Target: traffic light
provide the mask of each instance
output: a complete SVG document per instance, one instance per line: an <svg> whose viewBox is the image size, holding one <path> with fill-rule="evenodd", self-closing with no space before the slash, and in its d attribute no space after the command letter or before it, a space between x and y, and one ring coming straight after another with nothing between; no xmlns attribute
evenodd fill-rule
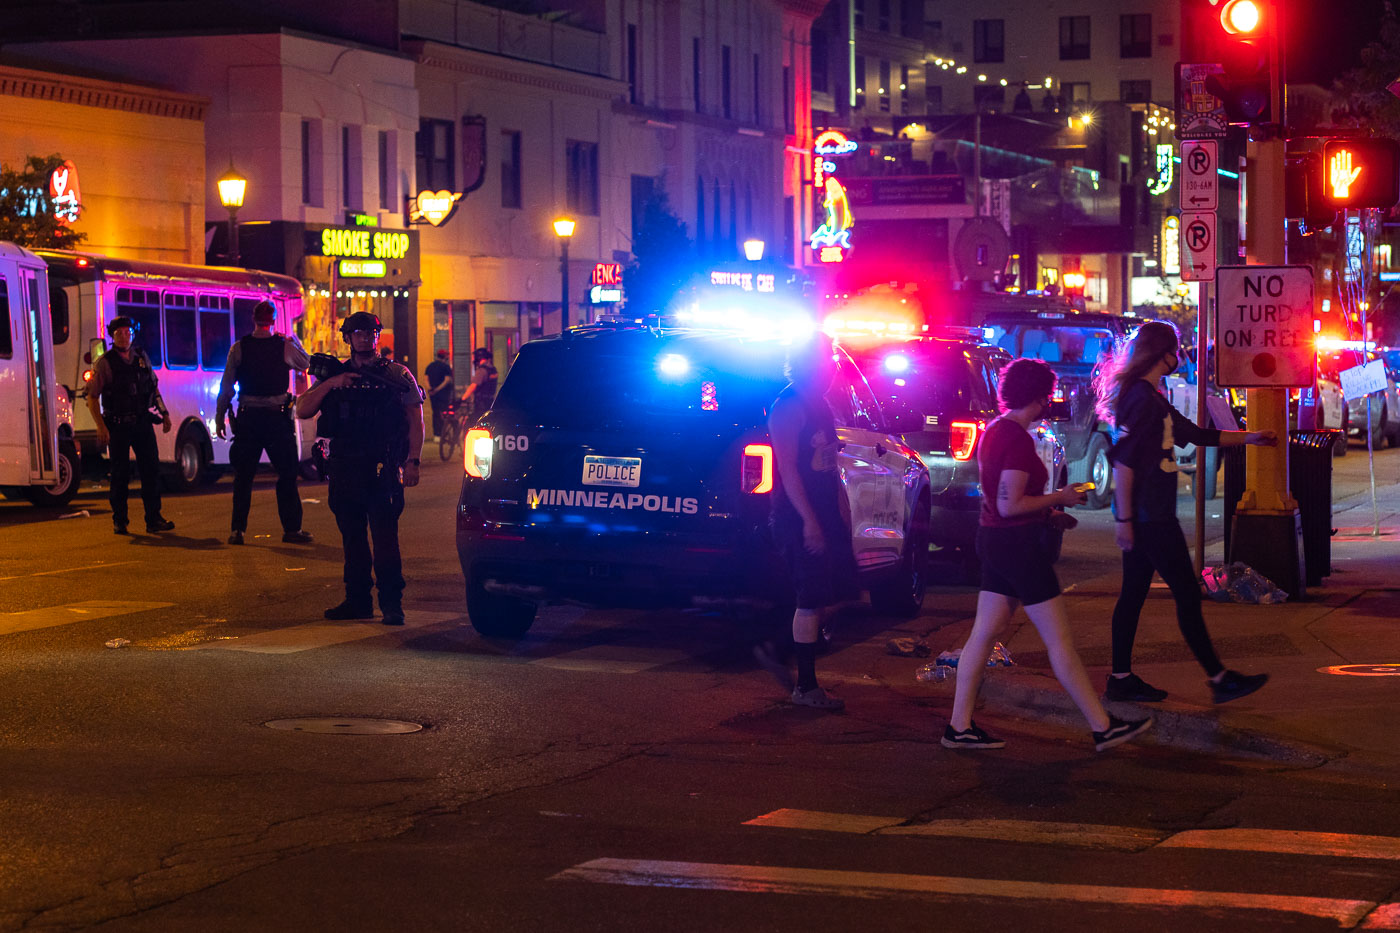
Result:
<svg viewBox="0 0 1400 933"><path fill-rule="evenodd" d="M1285 218L1302 221L1305 234L1332 226L1336 219L1337 209L1324 195L1324 183L1321 157L1316 151L1287 156L1285 163Z"/></svg>
<svg viewBox="0 0 1400 933"><path fill-rule="evenodd" d="M1400 145L1395 140L1382 138L1330 139L1324 145L1319 173L1324 203L1334 209L1391 208L1400 200Z"/></svg>
<svg viewBox="0 0 1400 933"><path fill-rule="evenodd" d="M1223 33L1219 38L1218 47L1222 73L1207 79L1206 88L1223 101L1229 123L1247 125L1272 122L1272 83L1271 51L1268 41L1275 25L1267 17L1263 0L1226 0L1220 7L1220 22Z"/></svg>

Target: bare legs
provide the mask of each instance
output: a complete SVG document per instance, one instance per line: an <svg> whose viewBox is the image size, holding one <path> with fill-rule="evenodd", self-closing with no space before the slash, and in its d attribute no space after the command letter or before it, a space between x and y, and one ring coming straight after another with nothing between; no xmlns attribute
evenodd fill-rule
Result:
<svg viewBox="0 0 1400 933"><path fill-rule="evenodd" d="M1055 597L1025 609L1046 646L1052 669L1056 677L1069 694L1095 732L1109 728L1109 717L1099 701L1072 641L1063 596ZM977 694L996 635L1006 626L1019 602L1015 599L983 590L979 594L975 623L959 659L954 704L950 724L955 731L965 731L970 727Z"/></svg>

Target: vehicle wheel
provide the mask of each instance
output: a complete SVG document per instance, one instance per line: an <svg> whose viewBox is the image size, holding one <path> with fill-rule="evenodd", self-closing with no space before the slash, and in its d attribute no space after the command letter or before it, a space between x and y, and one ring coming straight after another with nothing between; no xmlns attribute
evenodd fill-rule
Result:
<svg viewBox="0 0 1400 933"><path fill-rule="evenodd" d="M54 485L45 487L32 487L28 492L28 498L35 506L56 508L67 505L74 497L78 491L81 479L80 461L76 446L71 440L63 439L58 442L58 456L56 465L58 478Z"/></svg>
<svg viewBox="0 0 1400 933"><path fill-rule="evenodd" d="M442 434L440 435L439 450L440 457L443 462L449 461L452 457L458 441L458 424L454 418L446 420L442 427Z"/></svg>
<svg viewBox="0 0 1400 933"><path fill-rule="evenodd" d="M1349 419L1344 412L1340 431L1337 437L1333 452L1335 457L1342 457L1346 456L1349 446L1349 439L1348 435L1349 423Z"/></svg>
<svg viewBox="0 0 1400 933"><path fill-rule="evenodd" d="M175 464L166 477L168 487L173 491L182 492L191 491L204 481L209 460L203 441L196 429L186 428L180 432L175 449Z"/></svg>
<svg viewBox="0 0 1400 933"><path fill-rule="evenodd" d="M1086 455L1087 465L1087 480L1094 483L1095 488L1087 492L1085 507L1095 510L1107 508L1112 503L1112 466L1109 456L1109 442L1106 436L1097 432L1090 439Z"/></svg>
<svg viewBox="0 0 1400 933"><path fill-rule="evenodd" d="M468 615L473 628L480 634L487 637L518 638L524 635L532 625L537 613L537 605L532 602L486 592L482 582L472 578L467 584L466 599Z"/></svg>
<svg viewBox="0 0 1400 933"><path fill-rule="evenodd" d="M879 613L900 618L908 618L917 615L921 609L926 592L928 578L929 504L921 499L905 542L904 554L896 574L869 590L872 607Z"/></svg>

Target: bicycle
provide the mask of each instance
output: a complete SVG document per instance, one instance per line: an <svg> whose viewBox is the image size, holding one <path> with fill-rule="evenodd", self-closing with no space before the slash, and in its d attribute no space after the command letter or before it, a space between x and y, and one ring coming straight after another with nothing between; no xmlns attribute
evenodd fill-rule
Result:
<svg viewBox="0 0 1400 933"><path fill-rule="evenodd" d="M460 440L462 428L456 413L456 405L443 409L442 416L441 432L439 436L439 449L440 459L445 462L451 459Z"/></svg>

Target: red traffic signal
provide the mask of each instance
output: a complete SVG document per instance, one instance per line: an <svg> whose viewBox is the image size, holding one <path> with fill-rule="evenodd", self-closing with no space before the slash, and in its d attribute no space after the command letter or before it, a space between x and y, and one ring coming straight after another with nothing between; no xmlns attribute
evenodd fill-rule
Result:
<svg viewBox="0 0 1400 933"><path fill-rule="evenodd" d="M1251 34L1258 29L1263 19L1260 7L1256 0L1229 0L1221 9L1221 23L1226 32L1232 35Z"/></svg>
<svg viewBox="0 0 1400 933"><path fill-rule="evenodd" d="M1400 201L1400 145L1395 140L1380 138L1334 139L1324 143L1321 163L1323 202L1337 209L1390 208Z"/></svg>
<svg viewBox="0 0 1400 933"><path fill-rule="evenodd" d="M1272 67L1269 44L1274 25L1269 19L1261 0L1227 0L1220 10L1220 23L1224 35L1218 35L1216 45L1223 73L1208 79L1206 88L1222 100L1230 123L1246 125L1267 123L1272 121Z"/></svg>

